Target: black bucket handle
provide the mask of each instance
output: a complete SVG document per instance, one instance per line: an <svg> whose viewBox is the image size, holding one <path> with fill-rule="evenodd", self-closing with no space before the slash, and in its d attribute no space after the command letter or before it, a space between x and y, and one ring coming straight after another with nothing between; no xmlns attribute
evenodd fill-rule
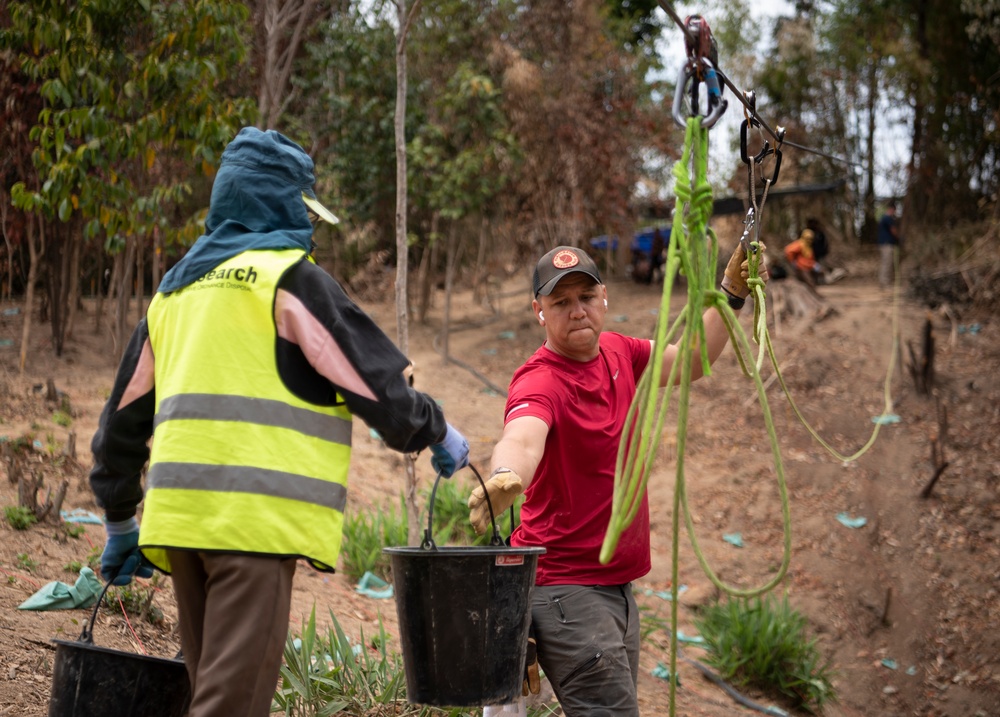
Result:
<svg viewBox="0 0 1000 717"><path fill-rule="evenodd" d="M436 550L437 546L432 536L433 516L433 508L437 489L443 474L439 472L436 477L431 493L428 508L428 523L424 533L424 538L420 547L425 550ZM490 541L490 546L504 546L506 542L501 538L497 528L496 519L488 491L478 470L470 463L469 465L483 490L490 516L492 528L492 537ZM514 513L513 506L511 506L511 530L513 533L514 523Z"/></svg>
<svg viewBox="0 0 1000 717"><path fill-rule="evenodd" d="M85 644L93 644L93 630L98 610L103 602L108 590L112 585L117 575L106 583L95 605L88 622L84 626L78 641Z"/></svg>
<svg viewBox="0 0 1000 717"><path fill-rule="evenodd" d="M77 641L82 644L89 645L93 645L93 631L98 611L103 602L108 591L112 586L114 581L118 576L116 573L105 585L95 605L88 622L84 624L83 629ZM183 655L183 650L179 650L174 659L182 659Z"/></svg>

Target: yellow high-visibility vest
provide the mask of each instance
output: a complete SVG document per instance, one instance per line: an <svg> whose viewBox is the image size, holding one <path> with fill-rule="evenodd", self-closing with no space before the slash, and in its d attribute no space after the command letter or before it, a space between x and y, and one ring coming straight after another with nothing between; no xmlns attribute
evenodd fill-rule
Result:
<svg viewBox="0 0 1000 717"><path fill-rule="evenodd" d="M277 368L274 305L277 283L286 270L305 258L301 250L247 251L228 260L180 291L154 296L146 318L155 362L156 413L140 533L141 552L159 569L171 571L165 548L305 557L320 570L332 570L340 549L351 446L351 415L345 405L321 406L297 398L282 382Z"/></svg>

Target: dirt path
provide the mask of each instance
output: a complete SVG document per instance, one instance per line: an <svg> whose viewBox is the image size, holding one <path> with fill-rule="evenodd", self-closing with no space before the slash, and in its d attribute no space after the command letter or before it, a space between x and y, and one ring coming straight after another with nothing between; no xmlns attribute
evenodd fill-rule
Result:
<svg viewBox="0 0 1000 717"><path fill-rule="evenodd" d="M935 314L939 399L949 412L948 467L928 501L918 495L931 474L929 437L937 426L935 401L916 395L899 359L891 389L892 412L901 422L884 426L876 443L858 460L845 464L830 456L801 426L776 381L766 391L781 445L791 503L793 552L790 571L779 589L809 620L810 628L836 669L839 700L825 715L1000 716L1000 600L1000 462L1000 339L990 317L966 317L982 328L947 339L951 326ZM727 350L708 379L695 383L685 464L689 497L697 537L708 562L724 581L748 588L772 576L781 560L782 528L776 473L753 388ZM852 453L866 442L884 405L883 381L892 345L892 298L872 287L871 266L858 264L846 281L821 290L835 311L819 322L785 319L775 340L778 359L794 401L817 431L841 452ZM429 327L411 326L411 355L417 363L417 387L440 399L447 415L470 439L473 463L484 468L501 428L503 401L480 377L504 388L512 372L543 339L530 316L526 281L523 292L508 291L497 316L465 295L454 301L450 353L480 375L443 361L433 347L443 299L438 296ZM82 561L104 541L102 528L90 525L80 538L68 538L52 524L16 532L3 522L0 539L0 715L46 715L53 655L50 639L79 634L82 612L23 612L15 608L38 587L51 580L73 581L63 567L73 560ZM91 335L89 306L62 360L52 359L44 336L36 335L26 376L17 376L15 349L0 348L0 435L14 439L27 433L57 454L72 429L77 437L79 464L68 461L59 469L71 484L65 507L96 510L85 482L91 436L115 370L102 339ZM315 605L320 620L332 611L348 631L374 633L381 619L391 635L397 629L394 603L361 597L340 575L323 576L302 565L297 573L292 621L296 626ZM649 486L653 513L654 569L637 585L646 615L667 617L670 604L657 595L670 589L671 521L676 453L672 432L667 433ZM357 421L349 510L364 510L396 500L403 483L403 462L382 448ZM615 281L610 286L609 330L650 337L659 300L657 288ZM677 714L714 716L750 714L688 664L682 662ZM693 635L696 608L716 597L683 529L680 551L681 629ZM658 663L668 661L666 632L658 631L644 643L640 689L643 715L667 714L667 682L650 675ZM156 602L166 615L162 626L132 625L149 652L168 656L176 650L172 597L167 580ZM74 419L68 428L53 422L54 410L32 387L51 377L70 399ZM98 622L97 643L132 650L137 642L119 615L106 615ZM900 311L901 350L918 339L926 311L906 301ZM364 306L393 336L393 305L388 300ZM20 337L17 315L0 318L0 337ZM0 499L5 506L16 504L16 488L0 479ZM417 469L425 482L432 477L427 455L420 456ZM836 519L841 512L866 523L849 529ZM737 548L722 537L739 533L744 547Z"/></svg>

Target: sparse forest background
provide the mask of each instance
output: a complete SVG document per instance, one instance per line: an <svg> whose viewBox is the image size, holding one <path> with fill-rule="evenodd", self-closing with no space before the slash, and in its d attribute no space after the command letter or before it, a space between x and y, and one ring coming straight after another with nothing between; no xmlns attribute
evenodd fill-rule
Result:
<svg viewBox="0 0 1000 717"><path fill-rule="evenodd" d="M670 115L676 58L657 55L656 38L679 31L654 0L458 0L352 3L347 0L171 0L33 0L0 3L0 196L0 299L39 303L57 356L74 331L107 332L110 350L118 350L164 272L201 233L213 175L223 149L242 125L278 129L301 143L316 161L319 195L343 220L337 229L318 238L322 254L339 278L350 286L371 265L394 265L399 257L395 114L401 20L405 18L405 243L411 274L407 305L417 321L425 319L432 288L449 277L485 295L545 248L601 235L629 236L640 225L669 215L669 167L683 140ZM707 16L719 42L719 65L742 87L755 90L760 115L787 128L787 139L856 164L850 165L820 154L785 149L782 183L844 182L822 211L839 238L857 246L872 242L880 209L879 180L901 204L909 251L944 261L968 256L985 232L996 232L1000 155L1000 0L799 0L792 14L765 25L748 0L710 0L679 9ZM874 176L875 155L889 116L906 128L910 150L888 178ZM790 202L773 205L766 219L772 231L792 231L808 207ZM96 325L78 326L77 309L83 296L97 298ZM746 187L737 153L730 187L716 187L717 196ZM23 370L32 323L30 310L18 340ZM608 270L621 271L627 262L628 242L621 242Z"/></svg>

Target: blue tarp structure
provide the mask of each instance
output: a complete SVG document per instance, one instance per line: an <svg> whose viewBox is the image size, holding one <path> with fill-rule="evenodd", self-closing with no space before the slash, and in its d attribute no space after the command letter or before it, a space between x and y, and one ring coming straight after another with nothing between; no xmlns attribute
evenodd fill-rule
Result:
<svg viewBox="0 0 1000 717"><path fill-rule="evenodd" d="M618 237L615 235L602 235L591 239L590 240L590 244L593 249L599 251L607 251L609 242L610 242L612 251L617 250L618 244Z"/></svg>
<svg viewBox="0 0 1000 717"><path fill-rule="evenodd" d="M631 248L633 252L641 252L648 256L651 253L654 239L654 235L657 229L660 231L665 248L669 241L671 230L671 225L648 228L634 234L631 243Z"/></svg>

